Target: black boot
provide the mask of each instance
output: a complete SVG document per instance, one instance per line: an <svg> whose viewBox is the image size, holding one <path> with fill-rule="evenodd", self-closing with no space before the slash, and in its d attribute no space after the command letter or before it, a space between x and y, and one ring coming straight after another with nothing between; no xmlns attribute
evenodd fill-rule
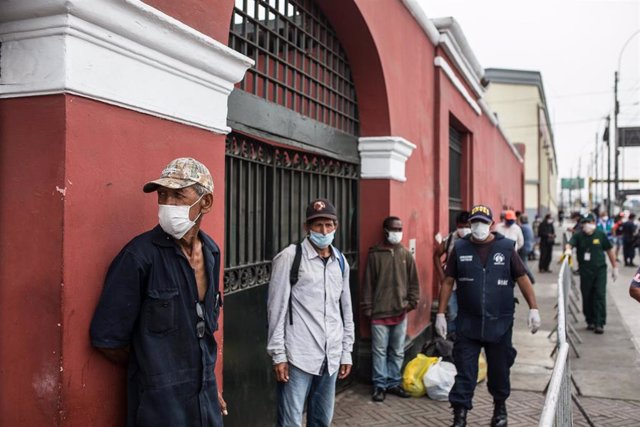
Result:
<svg viewBox="0 0 640 427"><path fill-rule="evenodd" d="M466 427L467 423L466 422L467 413L467 409L463 407L458 406L453 408L453 412L454 418L453 423L451 427Z"/></svg>
<svg viewBox="0 0 640 427"><path fill-rule="evenodd" d="M494 409L493 416L491 422L491 427L507 427L508 424L507 419L507 411L505 402L503 401L499 402L497 400L494 404Z"/></svg>

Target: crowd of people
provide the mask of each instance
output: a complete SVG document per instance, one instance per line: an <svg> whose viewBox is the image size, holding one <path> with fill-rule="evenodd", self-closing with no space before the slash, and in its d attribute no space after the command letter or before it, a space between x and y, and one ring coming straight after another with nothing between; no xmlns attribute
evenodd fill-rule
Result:
<svg viewBox="0 0 640 427"><path fill-rule="evenodd" d="M90 328L91 343L111 361L128 364L127 425L166 425L221 426L228 407L218 389L214 372L218 352L215 337L222 300L219 289L220 251L215 241L200 229L202 217L212 211L214 184L208 169L194 158L173 159L158 178L142 186L145 193L157 193L159 225L131 240L111 263ZM507 427L506 401L510 394L510 371L517 353L512 344L515 306L514 289L517 284L529 308L528 326L534 334L542 324L533 287L535 280L528 263L539 256L538 273L549 273L553 248L558 236L550 213L530 224L526 214L505 209L496 224L490 207L476 204L469 212L458 213L455 230L435 245L434 268L441 285L434 329L443 339L454 337L453 356L457 372L449 397L453 410L453 427L465 427L476 384L479 352L484 348L488 366L488 388L495 401L491 427ZM277 388L277 426L301 426L305 412L307 426L329 426L333 416L336 380L350 375L355 331L348 263L333 242L339 223L336 209L329 199L315 199L306 208L304 239L287 247L273 258L267 305L268 321L267 351L272 359ZM388 394L409 398L401 383L408 314L418 306L421 286L414 256L403 244L403 223L400 217L390 216L381 221L380 242L369 249L359 305L371 331L373 402L383 402ZM586 327L602 335L606 321L606 254L611 262L613 279L618 278L617 257L622 246L625 266L633 266L639 233L634 214L610 220L605 214L573 217L572 237L566 242L565 256L577 255ZM640 301L640 268L630 285L630 295Z"/></svg>

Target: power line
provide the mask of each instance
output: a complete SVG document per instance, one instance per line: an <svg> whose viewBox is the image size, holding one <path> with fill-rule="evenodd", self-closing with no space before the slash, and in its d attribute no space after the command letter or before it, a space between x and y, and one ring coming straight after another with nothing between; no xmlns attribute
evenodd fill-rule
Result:
<svg viewBox="0 0 640 427"><path fill-rule="evenodd" d="M600 117L587 119L568 121L556 122L549 124L550 127L554 127L558 125L575 124L579 123L596 122L602 120L602 116L598 116ZM534 123L536 124L518 125L507 126L500 124L504 129L525 128L534 127L538 127L540 123Z"/></svg>

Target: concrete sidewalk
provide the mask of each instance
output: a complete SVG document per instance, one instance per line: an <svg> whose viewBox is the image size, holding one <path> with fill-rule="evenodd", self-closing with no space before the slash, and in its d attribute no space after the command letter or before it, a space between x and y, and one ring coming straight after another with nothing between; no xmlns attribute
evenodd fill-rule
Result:
<svg viewBox="0 0 640 427"><path fill-rule="evenodd" d="M618 282L608 284L607 323L603 336L587 331L582 314L577 313L578 321L573 324L584 342L576 345L581 357L577 358L574 352L570 351L572 373L582 393L578 400L596 426L640 426L640 353L637 347L640 343L640 304L628 297L628 284L636 269L621 267ZM535 289L542 318L541 330L532 336L526 326L528 307L517 291L521 302L517 309L514 331L514 345L519 352L512 373L512 395L507 402L510 426L537 426L545 397L542 392L550 377L554 362L549 356L555 344L555 337L547 338L554 325L558 265L553 263L553 274L537 274ZM363 384L356 384L337 396L333 426L449 426L452 418L448 402L435 402L426 397L406 399L390 396L381 404L370 400L371 386ZM469 413L468 426L489 425L493 404L484 382L477 386L473 410ZM586 421L574 404L574 426L588 426ZM530 263L532 271L537 271L537 264Z"/></svg>

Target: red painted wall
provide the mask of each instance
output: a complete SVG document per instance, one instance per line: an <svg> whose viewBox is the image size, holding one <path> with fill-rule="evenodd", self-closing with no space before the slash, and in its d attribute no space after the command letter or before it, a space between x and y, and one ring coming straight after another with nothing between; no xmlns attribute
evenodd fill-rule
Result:
<svg viewBox="0 0 640 427"><path fill-rule="evenodd" d="M64 261L63 338L65 382L62 398L65 418L70 425L122 425L125 395L124 368L112 364L89 346L88 328L109 263L127 241L157 224L157 203L155 195L142 193L142 185L150 179L155 179L170 160L177 157L193 157L203 162L212 173L215 185L213 212L204 217L202 227L223 248L224 229L223 212L224 196L224 136L78 97L67 96L66 171L65 180L66 188L64 223ZM222 361L220 353L216 371L220 379ZM222 335L219 331L216 337L222 348Z"/></svg>
<svg viewBox="0 0 640 427"><path fill-rule="evenodd" d="M522 165L512 153L503 137L486 116L476 114L459 92L433 63L437 51L401 2L354 0L355 10L341 15L333 14L330 6L323 7L343 42L351 65L358 95L362 136L402 136L417 146L406 164L406 182L387 180L362 180L360 184L361 195L360 212L360 261L364 266L368 248L380 239L380 223L386 215L398 215L405 222L405 246L411 238L416 238L416 253L422 292L420 307L409 318L408 335L415 336L429 324L432 299L439 289L433 274L432 259L435 232L448 232L449 123L453 116L470 134L466 160L467 168L463 193L468 204L484 202L498 210L505 203L515 206L522 206L522 191L519 179L508 181L504 177L521 177ZM365 337L370 333L364 323L360 331ZM342 20L355 23L343 29ZM348 41L354 38L361 41L359 46ZM364 29L355 24L364 20ZM367 74L367 79L358 79L363 74ZM375 78L377 85L370 84Z"/></svg>
<svg viewBox="0 0 640 427"><path fill-rule="evenodd" d="M157 206L155 195L142 193L142 186L147 180L157 178L171 158L193 156L209 166L215 182L214 211L203 219L203 227L223 248L224 226L224 136L79 97L55 96L0 101L1 179L4 200L9 201L0 215L3 257L0 293L2 384L0 388L0 424L33 426L48 425L124 425L125 368L111 364L90 346L88 329L109 263L126 242L157 224ZM221 380L222 361L220 353L216 372ZM217 338L222 349L222 335L219 331Z"/></svg>
<svg viewBox="0 0 640 427"><path fill-rule="evenodd" d="M360 241L361 261L364 265L369 247L381 239L381 222L386 215L398 215L404 222L404 244L408 246L409 239L416 239L416 257L421 285L421 299L418 309L409 316L408 335L414 336L421 332L430 322L430 309L432 297L431 284L434 223L433 214L435 208L433 123L434 107L434 80L433 59L435 50L411 15L400 2L366 1L359 0L355 2L359 11L368 25L377 58L371 59L354 56L350 49L346 47L352 69L364 68L379 61L383 82L376 87L359 81L354 71L354 80L358 91L362 136L401 136L417 146L406 164L406 182L391 180L362 180L360 186L361 191L360 218ZM387 114L376 116L366 114L370 106L362 102L360 93L374 90L383 86L385 98L374 99L374 106L385 104ZM369 336L369 327L365 323L361 328L362 335ZM340 34L343 39L350 36Z"/></svg>
<svg viewBox="0 0 640 427"><path fill-rule="evenodd" d="M472 205L481 203L489 206L497 218L504 204L515 209L522 209L524 203L522 178L524 171L524 164L520 162L497 127L495 127L484 113L478 115L451 82L445 73L438 67L436 79L436 115L435 126L437 130L437 150L439 159L437 170L437 210L435 221L440 232L444 235L448 230L449 154L449 124L461 127L468 133L465 152L469 175L466 184L470 190L466 195L463 207L469 209ZM453 66L453 63L440 48L437 53L446 59ZM440 285L433 279L433 291L436 295ZM463 80L462 74L456 71L457 78Z"/></svg>
<svg viewBox="0 0 640 427"><path fill-rule="evenodd" d="M211 37L225 45L227 45L229 33L229 28L234 2L229 0L142 0L147 4L178 20L202 33Z"/></svg>
<svg viewBox="0 0 640 427"><path fill-rule="evenodd" d="M63 278L62 264L63 254L62 232L63 224L63 196L56 190L57 186L64 187L65 131L65 117L64 96L48 96L36 98L6 99L0 101L0 191L4 203L0 212L0 256L2 260L0 274L0 426L45 426L57 424L61 378L61 298Z"/></svg>

